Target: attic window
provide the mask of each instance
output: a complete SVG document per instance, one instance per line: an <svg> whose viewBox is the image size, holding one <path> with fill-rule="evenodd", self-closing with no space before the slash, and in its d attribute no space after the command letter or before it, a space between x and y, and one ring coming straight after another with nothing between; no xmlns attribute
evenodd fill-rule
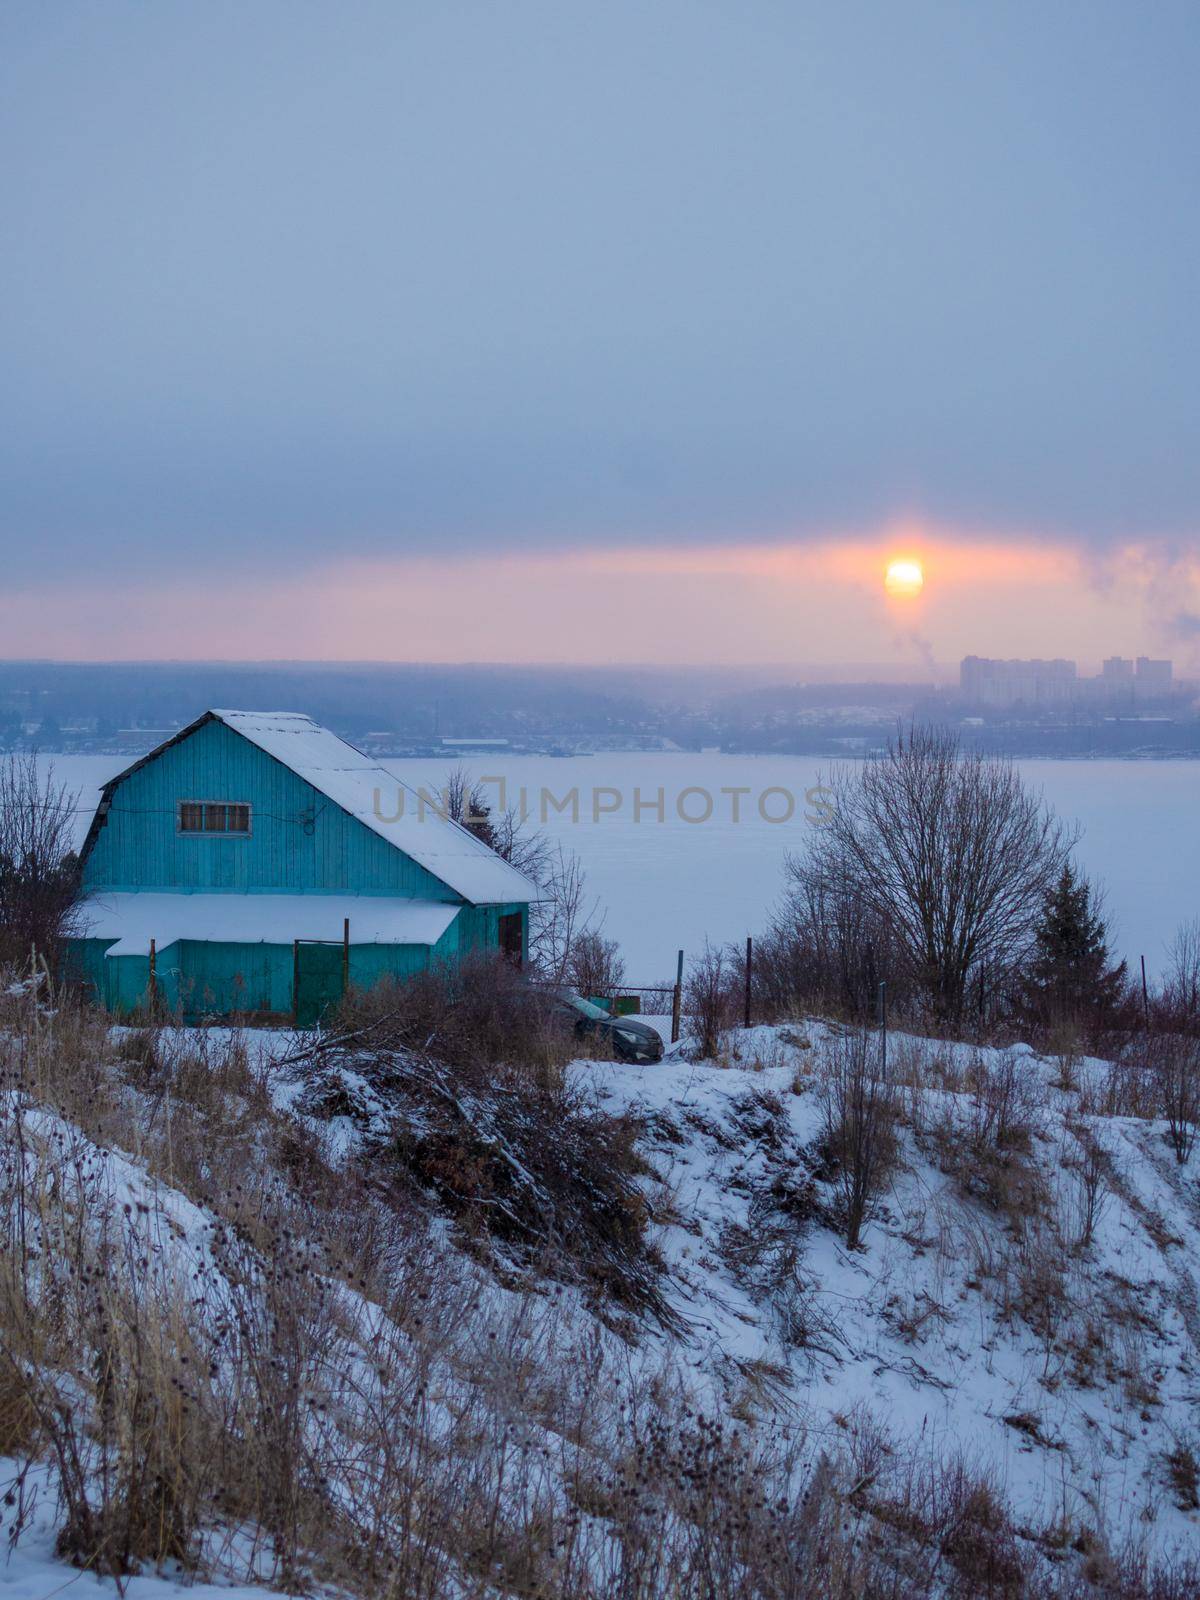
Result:
<svg viewBox="0 0 1200 1600"><path fill-rule="evenodd" d="M250 832L251 809L248 803L184 801L179 803L178 818L178 829L181 833L247 836Z"/></svg>

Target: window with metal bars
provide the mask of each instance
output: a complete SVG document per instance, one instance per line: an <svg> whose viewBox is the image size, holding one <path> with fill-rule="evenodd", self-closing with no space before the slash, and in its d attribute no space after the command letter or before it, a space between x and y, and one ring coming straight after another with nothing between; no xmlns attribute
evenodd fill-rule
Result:
<svg viewBox="0 0 1200 1600"><path fill-rule="evenodd" d="M251 806L247 803L184 801L178 805L178 830L182 833L248 836L251 830Z"/></svg>

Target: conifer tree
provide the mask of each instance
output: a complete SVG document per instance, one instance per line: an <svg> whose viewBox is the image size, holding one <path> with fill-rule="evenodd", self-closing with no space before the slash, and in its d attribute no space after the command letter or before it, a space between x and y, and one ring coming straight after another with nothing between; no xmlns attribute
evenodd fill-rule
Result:
<svg viewBox="0 0 1200 1600"><path fill-rule="evenodd" d="M1126 995L1126 963L1111 961L1106 922L1090 884L1067 863L1047 896L1035 931L1033 956L1024 987L1025 1010L1044 1026L1068 1022L1095 1034L1116 1023Z"/></svg>

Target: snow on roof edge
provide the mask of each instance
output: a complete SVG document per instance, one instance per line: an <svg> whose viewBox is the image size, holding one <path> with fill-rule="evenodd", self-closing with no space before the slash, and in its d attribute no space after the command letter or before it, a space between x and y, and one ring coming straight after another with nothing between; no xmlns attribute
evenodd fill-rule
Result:
<svg viewBox="0 0 1200 1600"><path fill-rule="evenodd" d="M370 944L434 946L452 924L462 908L454 903L356 894L277 894L235 891L117 891L100 888L88 895L80 904L81 926L74 938L118 940L106 955L147 954L151 938L162 951L181 940L243 944L291 945L296 938L340 942L346 919L350 924L351 945Z"/></svg>
<svg viewBox="0 0 1200 1600"><path fill-rule="evenodd" d="M540 898L540 887L463 826L421 802L419 794L397 776L304 713L213 708L207 714L249 740L347 812L473 904L529 903ZM380 815L380 788L403 792L401 815L391 818Z"/></svg>

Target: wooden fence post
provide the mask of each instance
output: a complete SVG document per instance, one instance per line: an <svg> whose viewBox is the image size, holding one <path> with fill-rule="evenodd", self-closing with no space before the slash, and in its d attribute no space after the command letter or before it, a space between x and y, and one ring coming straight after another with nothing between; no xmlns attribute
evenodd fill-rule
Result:
<svg viewBox="0 0 1200 1600"><path fill-rule="evenodd" d="M879 1021L881 1041L881 1076L886 1078L887 1068L887 1001L886 994L887 986L885 980L880 982L878 994Z"/></svg>
<svg viewBox="0 0 1200 1600"><path fill-rule="evenodd" d="M744 1027L748 1030L751 1024L752 970L753 948L752 938L747 935L746 944L744 995Z"/></svg>
<svg viewBox="0 0 1200 1600"><path fill-rule="evenodd" d="M157 1011L158 995L156 961L156 940L152 937L149 942L149 993L152 1010Z"/></svg>
<svg viewBox="0 0 1200 1600"><path fill-rule="evenodd" d="M1141 970L1141 980L1143 1003L1144 1025L1149 1028L1148 990L1145 957L1143 953L1140 958Z"/></svg>
<svg viewBox="0 0 1200 1600"><path fill-rule="evenodd" d="M349 988L350 954L350 920L347 916L344 920L343 937L343 957L342 961L343 977L343 995L348 994Z"/></svg>
<svg viewBox="0 0 1200 1600"><path fill-rule="evenodd" d="M299 939L293 939L293 995L292 1018L293 1026L298 1026L298 995L299 991L300 943Z"/></svg>
<svg viewBox="0 0 1200 1600"><path fill-rule="evenodd" d="M681 1025L681 1011L684 956L683 950L679 950L677 964L677 976L673 991L672 1005L671 1044L677 1043L680 1037Z"/></svg>

